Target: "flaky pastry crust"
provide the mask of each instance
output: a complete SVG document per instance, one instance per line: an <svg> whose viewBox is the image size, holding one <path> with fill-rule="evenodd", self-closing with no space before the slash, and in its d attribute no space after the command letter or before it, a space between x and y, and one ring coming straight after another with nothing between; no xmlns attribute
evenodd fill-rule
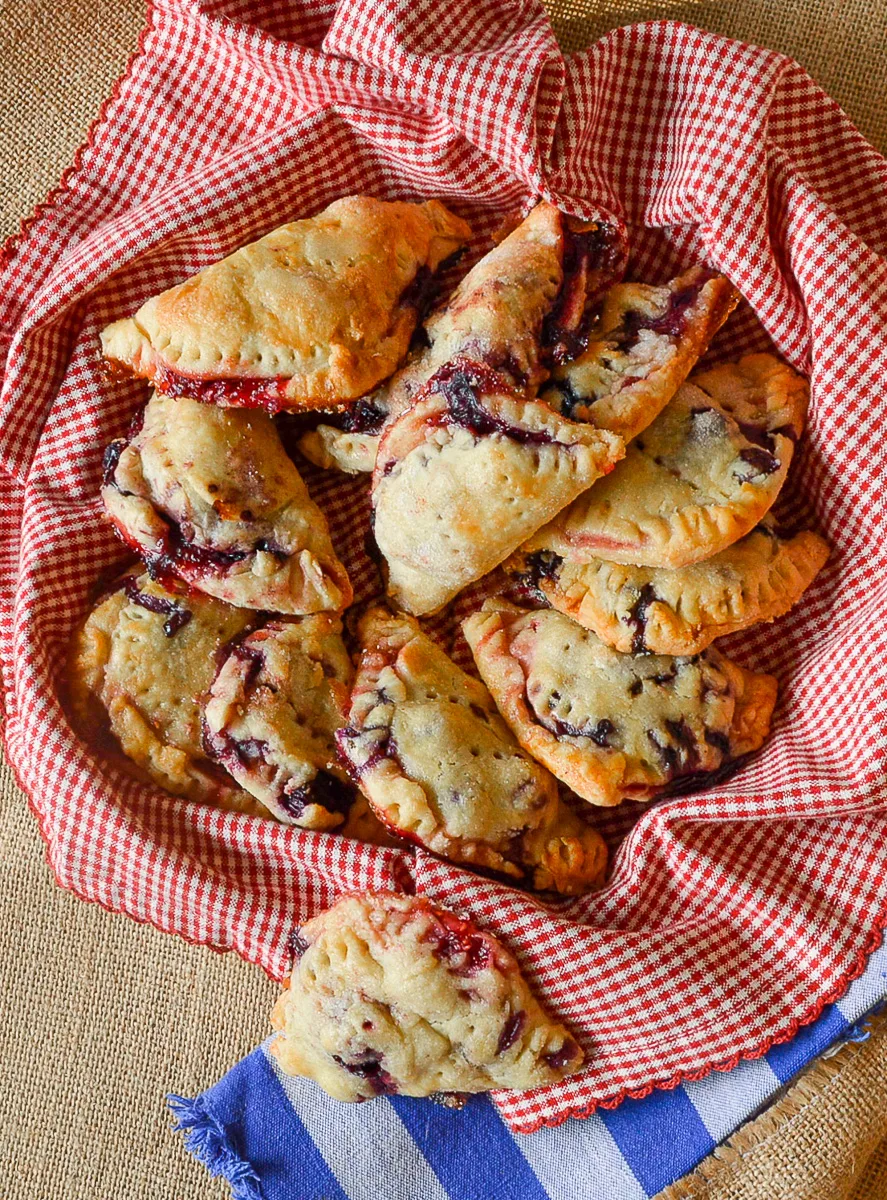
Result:
<svg viewBox="0 0 887 1200"><path fill-rule="evenodd" d="M151 381L162 392L210 400L216 404L277 409L335 407L365 394L392 373L404 356L421 311L428 275L469 240L470 227L435 200L416 205L353 195L336 201L315 217L286 224L143 304L134 317L115 322L102 332L102 353L113 363Z"/></svg>
<svg viewBox="0 0 887 1200"><path fill-rule="evenodd" d="M638 567L597 559L584 563L571 563L553 552L516 553L504 566L532 594L573 618L621 653L697 654L718 638L761 622L770 622L790 611L827 561L829 550L823 539L811 531L785 535L768 516L749 534L708 560L676 569Z"/></svg>
<svg viewBox="0 0 887 1200"><path fill-rule="evenodd" d="M263 413L218 408L186 398L177 399L154 394L144 412L141 426L130 437L111 444L106 454L102 497L107 515L124 540L145 560L156 574L179 576L200 590L239 607L294 615L344 609L352 600L352 589L346 570L334 552L324 514L311 499L297 468L287 455L271 417Z"/></svg>
<svg viewBox="0 0 887 1200"><path fill-rule="evenodd" d="M595 805L612 806L624 799L649 800L675 781L686 777L701 778L761 746L766 738L777 693L777 681L771 676L750 672L729 661L712 647L694 657L619 654L564 614L553 610L529 611L495 598L463 623L464 632L482 676L506 721L524 748L580 796Z"/></svg>
<svg viewBox="0 0 887 1200"><path fill-rule="evenodd" d="M565 419L545 405L510 390L500 376L469 360L457 359L430 380L422 397L386 430L377 460L372 489L376 541L387 562L389 594L401 608L418 615L438 610L469 583L488 573L525 539L609 469L624 453L621 438Z"/></svg>
<svg viewBox="0 0 887 1200"><path fill-rule="evenodd" d="M511 953L496 939L472 923L431 905L425 897L377 893L346 897L301 927L297 936L300 954L291 978L272 1015L272 1025L281 1032L270 1048L283 1072L311 1078L338 1101L359 1101L382 1095L428 1096L437 1093L476 1093L498 1088L524 1090L555 1082L582 1066L582 1051L563 1026L550 1020L540 1008Z"/></svg>
<svg viewBox="0 0 887 1200"><path fill-rule="evenodd" d="M363 616L359 631L362 650L346 725L337 738L354 777L382 821L394 831L448 859L490 870L537 887L575 895L601 883L607 855L601 838L561 801L554 779L519 748L483 685L460 670L421 630L413 619L376 607Z"/></svg>
<svg viewBox="0 0 887 1200"><path fill-rule="evenodd" d="M568 417L617 433L628 443L655 419L682 384L740 298L727 279L702 266L696 266L661 287L632 283L614 285L605 296L600 317L584 353L554 370L551 379L540 391L540 397Z"/></svg>
<svg viewBox="0 0 887 1200"><path fill-rule="evenodd" d="M103 734L110 733L126 757L131 773L140 779L148 778L172 794L259 815L264 810L206 755L202 742L200 699L212 682L217 651L246 630L255 615L179 586L166 587L132 570L97 604L72 638L67 673L72 712L84 740L101 743Z"/></svg>
<svg viewBox="0 0 887 1200"><path fill-rule="evenodd" d="M785 479L804 420L808 392L805 380L770 354L756 354L697 375L684 384L656 420L629 445L625 457L608 478L593 486L524 545L526 553L548 549L576 563L600 559L640 566L677 568L712 557L750 532L772 506Z"/></svg>

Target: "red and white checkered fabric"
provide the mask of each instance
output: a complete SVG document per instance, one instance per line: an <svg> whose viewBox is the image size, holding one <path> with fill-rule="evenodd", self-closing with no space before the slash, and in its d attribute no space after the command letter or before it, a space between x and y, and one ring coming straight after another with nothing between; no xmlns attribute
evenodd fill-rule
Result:
<svg viewBox="0 0 887 1200"><path fill-rule="evenodd" d="M887 813L885 807L887 519L887 347L887 167L833 102L789 59L678 24L656 23L618 30L581 55L562 57L539 0L192 0L155 3L139 50L61 188L4 251L0 292L5 366L0 407L3 663L7 755L35 806L59 883L85 898L195 941L235 950L279 978L286 971L291 928L345 889L408 885L483 921L513 945L545 999L594 1053L581 1077L538 1093L497 1097L511 1126L525 1131L762 1053L840 994L879 940L887 898ZM145 396L143 385L104 377L95 334L107 322L269 228L358 190L387 198L442 197L477 227L476 254L500 217L539 194L586 216L602 207L626 220L632 243L631 275L656 282L702 257L726 273L749 300L716 343L717 356L773 344L813 381L810 425L791 475L792 506L817 524L836 548L828 567L791 617L729 640L736 658L780 676L781 700L771 741L757 758L723 787L648 807L631 804L600 821L616 850L612 883L589 898L547 904L419 853L378 849L178 801L125 779L73 735L60 704L67 640L98 574L122 560L122 549L99 514L100 453ZM308 474L363 595L373 583L362 549L366 483Z"/></svg>

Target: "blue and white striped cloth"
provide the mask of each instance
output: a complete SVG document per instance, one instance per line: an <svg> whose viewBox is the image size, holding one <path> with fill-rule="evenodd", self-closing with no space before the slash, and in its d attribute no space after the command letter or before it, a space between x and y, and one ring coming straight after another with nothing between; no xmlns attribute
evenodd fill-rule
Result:
<svg viewBox="0 0 887 1200"><path fill-rule="evenodd" d="M693 1168L721 1141L765 1104L806 1064L836 1042L863 1036L856 1027L861 1017L887 998L887 948L873 954L864 973L839 1000L789 1042L771 1049L764 1057L648 1097L529 1135L511 1134L487 1097L473 1097L461 1111L448 1110L426 1101L395 1097L352 1106L333 1101L308 1081L281 1075L265 1044L233 1068L223 1080L195 1100L169 1099L189 1149L215 1174L229 1178L235 1200L645 1200Z"/></svg>

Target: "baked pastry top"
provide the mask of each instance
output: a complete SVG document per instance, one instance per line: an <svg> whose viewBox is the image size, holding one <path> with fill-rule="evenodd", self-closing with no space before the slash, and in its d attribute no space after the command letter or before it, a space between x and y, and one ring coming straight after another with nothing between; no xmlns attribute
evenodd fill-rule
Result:
<svg viewBox="0 0 887 1200"><path fill-rule="evenodd" d="M708 560L675 569L630 566L594 559L584 563L570 562L550 550L516 554L504 565L530 596L567 614L621 653L697 654L718 637L782 616L792 608L826 562L829 552L827 544L814 532L786 533L767 515L752 532Z"/></svg>
<svg viewBox="0 0 887 1200"><path fill-rule="evenodd" d="M68 665L69 694L75 721L83 736L95 742L103 731L111 734L135 770L136 778L146 777L173 794L261 815L262 808L208 757L202 745L200 699L212 683L216 653L247 629L256 615L175 584L164 586L136 570L127 572L94 608L73 638Z"/></svg>
<svg viewBox="0 0 887 1200"><path fill-rule="evenodd" d="M729 661L713 647L693 657L620 654L564 614L554 610L530 611L496 598L462 624L480 672L500 710L522 745L577 794L595 805L617 805L622 799L647 800L678 779L705 775L760 747L767 736L778 685L772 676L750 672Z"/></svg>
<svg viewBox="0 0 887 1200"><path fill-rule="evenodd" d="M448 301L426 320L423 332L426 345L370 397L356 426L348 414L305 435L299 447L311 461L322 467L334 466L351 473L372 470L382 427L406 410L430 378L441 368L461 355L497 370L507 383L531 396L548 373L549 364L585 347L592 309L605 289L623 274L627 247L619 229L604 221L582 221L564 216L552 204L542 201L466 274Z"/></svg>
<svg viewBox="0 0 887 1200"><path fill-rule="evenodd" d="M570 418L618 433L627 443L651 423L676 392L740 298L727 280L704 266L694 266L661 288L633 282L614 285L605 295L599 320L592 330L587 348L580 356L555 368L549 381L542 387L539 397Z"/></svg>
<svg viewBox="0 0 887 1200"><path fill-rule="evenodd" d="M642 566L676 568L712 557L749 532L772 506L786 477L795 444L802 431L808 392L805 380L769 354L754 354L694 376L680 388L658 418L629 445L625 457L609 477L588 490L525 544L525 551L551 550L575 562L599 559Z"/></svg>
<svg viewBox="0 0 887 1200"><path fill-rule="evenodd" d="M468 359L457 358L432 377L419 399L386 430L377 458L372 491L375 539L387 563L389 593L401 608L418 615L436 611L468 584L489 572L531 534L608 470L623 454L623 443L617 436L566 420L546 405L517 394L498 373Z"/></svg>
<svg viewBox="0 0 887 1200"><path fill-rule="evenodd" d="M288 621L271 621L223 648L217 657L219 666L204 704L203 743L207 753L279 820L313 829L331 829L343 824L354 800L354 792L336 754L335 732L342 724L354 670L341 637L341 622L337 617L321 614Z"/></svg>
<svg viewBox="0 0 887 1200"><path fill-rule="evenodd" d="M548 1019L529 988L513 955L497 940L473 923L432 905L425 897L373 893L363 896L347 896L300 928L297 939L300 955L289 982L272 1015L272 1024L280 1033L270 1047L283 1072L312 1079L337 1100L358 1101L384 1095L428 1096L437 1093L474 1093L497 1089L526 1090L555 1082L582 1066L583 1052L563 1026Z"/></svg>
<svg viewBox="0 0 887 1200"><path fill-rule="evenodd" d="M391 374L405 354L426 299L430 275L470 238L470 227L435 199L422 204L381 201L360 195L342 198L314 217L286 224L148 301L133 316L106 327L101 338L105 358L151 381L160 392L209 400L216 404L277 409L335 407L361 396Z"/></svg>
<svg viewBox="0 0 887 1200"><path fill-rule="evenodd" d="M112 443L106 452L102 497L106 513L124 540L145 560L155 574L179 576L203 591L240 607L292 614L344 609L352 600L352 589L348 577L331 544L326 518L310 497L298 470L287 455L271 417L261 412L220 408L183 397L178 399L154 394L129 437Z"/></svg>
<svg viewBox="0 0 887 1200"><path fill-rule="evenodd" d="M392 830L446 858L496 872L539 888L575 895L601 883L606 862L604 841L560 800L555 780L519 747L483 685L463 672L424 634L414 620L375 607L360 622L361 655L346 727L336 735L354 776L382 821Z"/></svg>

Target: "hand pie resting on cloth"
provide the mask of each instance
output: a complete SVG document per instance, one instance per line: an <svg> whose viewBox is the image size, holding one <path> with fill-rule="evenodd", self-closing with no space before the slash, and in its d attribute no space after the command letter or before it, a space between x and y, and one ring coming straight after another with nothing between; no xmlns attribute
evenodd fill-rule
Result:
<svg viewBox="0 0 887 1200"><path fill-rule="evenodd" d="M545 602L576 620L620 653L697 654L715 639L762 622L774 621L792 608L826 562L830 550L822 538L812 532L785 533L767 515L753 531L709 560L674 569L632 566L595 559L580 563L569 562L552 551L519 552L503 565L535 600Z"/></svg>
<svg viewBox="0 0 887 1200"><path fill-rule="evenodd" d="M429 1096L438 1093L475 1093L498 1089L526 1090L554 1082L580 1069L583 1052L564 1027L547 1018L528 986L513 955L499 941L471 922L431 905L425 897L378 893L346 897L302 926L295 940L298 955L289 984L272 1013L272 1025L281 1032L270 1048L283 1072L312 1079L338 1101L359 1101L385 1095Z"/></svg>
<svg viewBox="0 0 887 1200"><path fill-rule="evenodd" d="M101 335L104 357L148 380L161 392L211 401L215 404L280 409L336 407L361 396L389 376L404 356L423 307L431 274L470 238L470 227L435 200L420 204L385 202L358 195L340 199L316 216L286 224L145 303L134 316L111 324Z"/></svg>
<svg viewBox="0 0 887 1200"><path fill-rule="evenodd" d="M605 296L599 321L593 330L586 350L578 357L556 368L540 392L540 397L568 417L609 430L630 441L656 418L708 347L710 341L738 303L739 295L725 278L702 266L695 266L661 288L637 283L615 284Z"/></svg>
<svg viewBox="0 0 887 1200"><path fill-rule="evenodd" d="M438 610L468 584L491 571L527 537L608 470L623 455L623 443L618 436L567 420L539 401L525 399L492 370L466 359L456 359L431 379L419 399L385 431L374 472L372 495L375 539L387 563L389 593L399 607L418 615Z"/></svg>
<svg viewBox="0 0 887 1200"><path fill-rule="evenodd" d="M336 755L335 732L342 724L354 670L342 640L340 619L323 614L285 621L272 621L219 651L219 666L204 705L204 748L243 788L257 798L279 821L326 831L342 824L352 805L355 793Z"/></svg>
<svg viewBox="0 0 887 1200"><path fill-rule="evenodd" d="M70 700L76 725L85 739L100 746L109 733L131 764L139 768L135 778L147 777L172 794L262 816L263 809L208 757L202 745L200 699L212 682L217 651L248 628L257 615L197 593L174 581L167 587L136 571L127 572L99 602L73 636L67 671Z"/></svg>
<svg viewBox="0 0 887 1200"><path fill-rule="evenodd" d="M429 379L443 366L461 354L497 370L510 385L531 395L547 374L547 362L558 347L568 336L575 344L601 291L621 276L626 260L626 246L620 230L605 221L587 222L565 216L549 203L541 201L525 219L467 273L449 300L424 323L425 347L360 407L304 436L299 447L311 461L323 467L336 466L351 473L372 470L378 443L374 439L384 424L406 410Z"/></svg>
<svg viewBox="0 0 887 1200"><path fill-rule="evenodd" d="M463 672L407 617L372 608L360 624L362 652L346 727L336 737L354 776L382 821L392 830L453 861L491 870L535 887L577 895L601 883L607 856L602 839L560 800L555 780L519 748L483 685Z"/></svg>
<svg viewBox="0 0 887 1200"><path fill-rule="evenodd" d="M298 470L287 455L271 417L263 413L220 408L188 399L154 395L127 438L113 442L106 452L102 499L108 516L126 543L143 558L155 575L178 575L200 590L240 607L292 614L344 609L353 599L349 579L332 546L325 517L311 499Z"/></svg>
<svg viewBox="0 0 887 1200"><path fill-rule="evenodd" d="M697 375L683 385L658 418L628 446L625 457L609 478L595 485L526 543L524 551L551 550L575 563L599 559L642 566L675 568L710 558L749 532L772 506L786 477L795 444L802 431L808 392L806 382L772 355L755 354Z"/></svg>
<svg viewBox="0 0 887 1200"><path fill-rule="evenodd" d="M767 737L778 683L772 676L750 672L729 661L712 646L695 657L619 654L564 614L551 610L528 611L502 600L490 600L462 626L483 679L519 742L569 787L593 805L612 806L624 799L649 800L677 779L707 774L760 747Z"/></svg>

